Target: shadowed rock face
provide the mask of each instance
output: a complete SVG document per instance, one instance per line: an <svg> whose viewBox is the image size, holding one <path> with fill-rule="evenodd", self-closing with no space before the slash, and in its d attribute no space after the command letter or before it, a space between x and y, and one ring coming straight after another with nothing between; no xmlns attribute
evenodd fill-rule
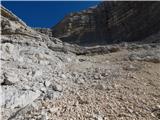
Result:
<svg viewBox="0 0 160 120"><path fill-rule="evenodd" d="M80 44L84 45L89 44L91 45L95 43L101 44L108 43L116 43L124 41L132 42L133 41L140 41L154 34L158 33L159 30L160 32L160 2L110 2L106 1L108 2L103 2L99 4L99 5L80 12L72 13L65 17L62 21L52 28L52 30L53 36L61 38L63 41L67 41L67 42ZM148 42L159 42L160 40L152 41L152 39Z"/></svg>

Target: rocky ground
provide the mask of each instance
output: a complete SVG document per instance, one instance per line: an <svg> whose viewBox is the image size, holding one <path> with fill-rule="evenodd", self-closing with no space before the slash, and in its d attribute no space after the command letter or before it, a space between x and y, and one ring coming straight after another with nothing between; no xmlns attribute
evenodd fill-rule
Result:
<svg viewBox="0 0 160 120"><path fill-rule="evenodd" d="M56 66L55 68L49 68L54 66L52 64L46 68L43 68L40 63L37 63L38 70L34 73L30 73L34 79L35 74L39 75L43 78L37 77L38 81L33 81L30 86L28 81L24 83L23 80L19 84L24 84L26 85L18 86L23 91L34 90L39 90L41 95L36 96L35 102L30 105L25 106L24 109L21 110L13 114L10 119L19 120L78 120L123 120L129 120L133 119L138 120L156 120L160 119L160 92L159 94L160 86L160 49L159 44L145 45L137 45L128 45L127 49L122 49L116 52L107 54L95 55L83 55L77 56L70 54L64 54L64 56L71 56L66 59L63 58L63 53L60 53L59 60L55 58L54 64L57 60L61 67ZM28 65L25 67L23 64L20 68L16 68L24 71L31 70L32 67ZM32 97L37 95L37 91L36 94L31 95ZM40 85L42 87L37 87L36 84ZM43 73L39 74L39 71L43 71Z"/></svg>
<svg viewBox="0 0 160 120"><path fill-rule="evenodd" d="M2 8L2 19L1 24L2 26L1 47L0 51L1 55L1 77L0 81L1 85L1 96L2 120L156 120L160 119L160 44L158 43L143 44L137 43L124 43L112 45L88 47L81 47L61 42L61 40L43 34L35 31L24 23L10 12L4 8Z"/></svg>
<svg viewBox="0 0 160 120"><path fill-rule="evenodd" d="M160 63L152 61L130 61L130 55L136 51L123 50L118 52L103 55L85 56L78 56L76 61L65 65L63 69L62 79L58 81L61 86L63 86L63 96L54 100L45 99L38 103L38 107L35 107L16 118L17 119L36 119L36 120L40 119L47 120L45 119L54 120L156 120L160 119L160 92L159 94L160 86ZM155 54L160 54L160 52ZM156 50L160 50L159 48ZM147 58L150 56L146 56Z"/></svg>

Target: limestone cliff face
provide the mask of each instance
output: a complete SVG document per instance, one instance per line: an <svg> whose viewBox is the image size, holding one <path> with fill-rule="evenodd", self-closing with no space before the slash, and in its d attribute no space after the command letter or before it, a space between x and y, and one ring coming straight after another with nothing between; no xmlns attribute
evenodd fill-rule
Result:
<svg viewBox="0 0 160 120"><path fill-rule="evenodd" d="M160 2L111 2L107 1L99 4L99 5L80 12L72 13L67 16L60 22L55 26L52 29L53 36L61 38L64 41L80 44L91 44L89 45L96 43L102 44L107 43L115 43L123 41L139 41L144 39L150 36L150 35L158 33L159 30L160 32ZM156 39L156 41L152 40L149 41L151 42L155 42L160 41Z"/></svg>

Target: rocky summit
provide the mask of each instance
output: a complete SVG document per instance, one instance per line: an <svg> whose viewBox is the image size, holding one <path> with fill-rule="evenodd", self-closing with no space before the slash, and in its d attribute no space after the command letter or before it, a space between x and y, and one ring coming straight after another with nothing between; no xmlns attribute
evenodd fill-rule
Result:
<svg viewBox="0 0 160 120"><path fill-rule="evenodd" d="M1 120L159 120L160 118L160 30L160 2L102 2L98 5L77 13L72 13L66 17L55 26L51 28L32 28L28 26L19 18L1 5L1 28L0 61L1 65L0 80L0 116Z"/></svg>

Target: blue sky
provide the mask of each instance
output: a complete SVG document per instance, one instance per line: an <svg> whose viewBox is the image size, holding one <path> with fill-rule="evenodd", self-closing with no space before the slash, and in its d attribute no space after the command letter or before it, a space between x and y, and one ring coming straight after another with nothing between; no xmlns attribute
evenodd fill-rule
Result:
<svg viewBox="0 0 160 120"><path fill-rule="evenodd" d="M87 8L98 4L100 2L98 1L37 1L39 2L33 1L2 1L2 3L1 4L11 11L23 20L28 25L32 27L52 27L62 19L64 18L64 16L72 12L83 10Z"/></svg>

